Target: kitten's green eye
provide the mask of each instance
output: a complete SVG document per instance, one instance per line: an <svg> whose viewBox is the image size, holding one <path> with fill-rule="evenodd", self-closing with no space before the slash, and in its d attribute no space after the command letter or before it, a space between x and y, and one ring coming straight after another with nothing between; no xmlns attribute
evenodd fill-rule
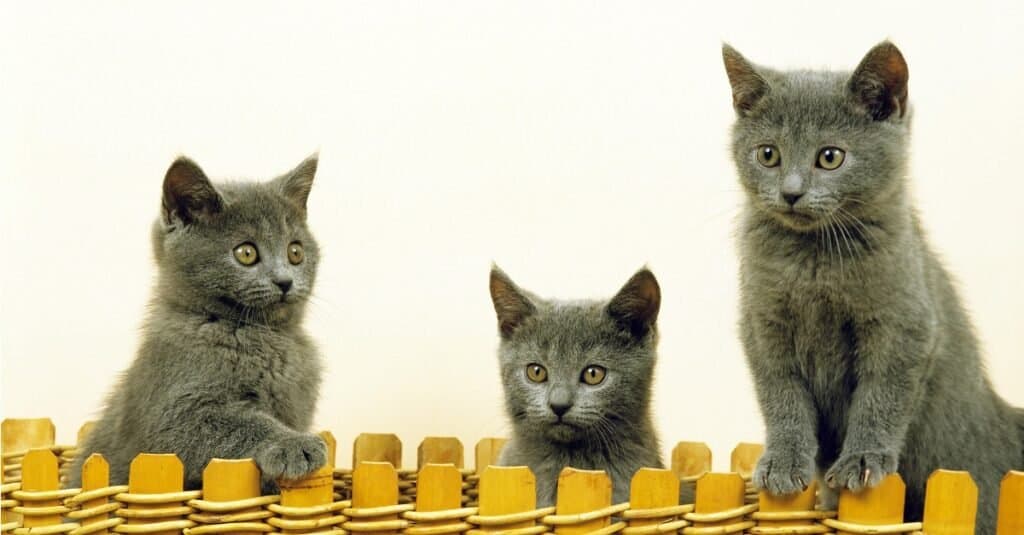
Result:
<svg viewBox="0 0 1024 535"><path fill-rule="evenodd" d="M581 380L588 385L597 385L604 381L606 374L606 369L600 366L592 365L584 369L581 375Z"/></svg>
<svg viewBox="0 0 1024 535"><path fill-rule="evenodd" d="M302 262L304 258L304 251L302 245L298 242L292 242L288 247L288 257L291 264L296 265Z"/></svg>
<svg viewBox="0 0 1024 535"><path fill-rule="evenodd" d="M259 258L258 252L255 245L247 242L237 246L234 250L234 255L238 262L244 265L249 266L258 262Z"/></svg>
<svg viewBox="0 0 1024 535"><path fill-rule="evenodd" d="M529 380L536 383L541 383L546 381L547 377L547 370L539 364L532 363L527 365L526 369L526 373Z"/></svg>
<svg viewBox="0 0 1024 535"><path fill-rule="evenodd" d="M762 145L757 148L756 154L758 162L762 165L769 168L778 166L781 159L778 149L772 145Z"/></svg>
<svg viewBox="0 0 1024 535"><path fill-rule="evenodd" d="M834 170L841 166L845 158L845 152L839 148L833 147L826 147L819 152L817 160L817 166L826 170Z"/></svg>

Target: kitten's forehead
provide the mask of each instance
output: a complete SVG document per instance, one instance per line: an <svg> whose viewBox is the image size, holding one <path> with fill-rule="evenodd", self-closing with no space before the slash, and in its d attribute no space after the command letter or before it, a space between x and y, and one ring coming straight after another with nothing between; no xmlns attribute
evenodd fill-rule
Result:
<svg viewBox="0 0 1024 535"><path fill-rule="evenodd" d="M225 201L225 215L234 225L247 226L265 233L272 233L303 226L303 218L298 208L284 198L274 183L231 183L217 184L218 189Z"/></svg>
<svg viewBox="0 0 1024 535"><path fill-rule="evenodd" d="M793 134L811 128L831 128L842 129L862 125L867 122L865 116L854 109L847 86L850 76L849 72L812 71L808 70L788 71L763 70L763 74L770 88L763 100L757 104L750 117L743 121L753 127L781 129Z"/></svg>

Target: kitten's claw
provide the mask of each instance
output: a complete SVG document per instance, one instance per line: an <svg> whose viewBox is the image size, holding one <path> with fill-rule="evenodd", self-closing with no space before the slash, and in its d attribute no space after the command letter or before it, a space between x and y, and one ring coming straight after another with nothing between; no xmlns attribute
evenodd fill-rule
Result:
<svg viewBox="0 0 1024 535"><path fill-rule="evenodd" d="M840 457L827 472L825 480L829 487L838 489L845 488L855 491L878 485L887 475L896 471L898 455L882 451L867 451L848 454L844 453Z"/></svg>
<svg viewBox="0 0 1024 535"><path fill-rule="evenodd" d="M803 491L807 488L808 482L813 480L815 469L813 456L807 454L790 451L776 450L767 450L759 461L754 475L753 480L759 484L760 489L765 490L774 495L781 495L798 493Z"/></svg>
<svg viewBox="0 0 1024 535"><path fill-rule="evenodd" d="M271 480L284 479L295 479L306 475L325 465L327 461L327 452L325 443L319 436L311 434L296 434L284 439L266 443L255 459L265 479Z"/></svg>

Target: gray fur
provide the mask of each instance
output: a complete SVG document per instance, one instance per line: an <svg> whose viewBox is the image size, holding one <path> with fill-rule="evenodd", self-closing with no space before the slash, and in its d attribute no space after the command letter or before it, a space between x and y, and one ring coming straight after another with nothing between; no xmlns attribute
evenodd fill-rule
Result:
<svg viewBox="0 0 1024 535"><path fill-rule="evenodd" d="M732 151L746 199L739 235L741 266L741 334L767 429L767 449L754 474L756 484L776 494L799 492L819 473L830 487L856 490L877 484L883 476L898 470L907 484L907 520L921 519L925 481L935 468L969 470L980 489L978 533L993 533L999 480L1007 470L1024 468L1024 419L995 394L985 373L971 326L949 276L927 244L907 192L907 150L910 132L906 65L895 45L885 42L872 49L854 73L810 71L783 72L753 66L728 45L722 49L737 114L732 136ZM819 149L832 146L846 150L846 160L831 172L815 165ZM777 167L764 167L754 153L762 144L776 145L782 159ZM783 194L796 195L791 209Z"/></svg>
<svg viewBox="0 0 1024 535"><path fill-rule="evenodd" d="M498 465L527 465L536 476L538 506L554 505L558 475L564 467L606 471L611 476L615 503L628 501L630 479L640 467L661 467L658 440L651 421L649 406L657 343L656 319L660 303L660 289L652 273L645 269L638 272L611 301L559 301L542 299L517 287L501 270L494 266L490 275L490 290L497 315L501 337L498 353L508 415L512 425L512 438L502 450ZM607 370L603 383L590 386L581 380L581 374L588 365L600 365ZM526 368L529 363L539 363L549 372L547 382L535 383L527 379ZM559 419L550 404L572 404Z"/></svg>
<svg viewBox="0 0 1024 535"><path fill-rule="evenodd" d="M213 186L196 164L181 157L166 172L161 215L153 226L152 239L158 276L137 357L112 391L100 420L86 439L72 469L69 486L79 487L81 462L91 453L102 453L110 464L111 484L125 484L131 460L140 452L177 454L185 465L186 489L200 488L202 470L211 458L254 458L262 471L264 492L274 492L277 477L294 478L308 473L327 462L324 441L309 432L321 377L320 356L301 324L315 277L320 252L305 223L306 202L316 169L317 158L311 157L291 172L266 183L226 183ZM245 241L255 244L261 259L251 266L242 265L234 256L234 249ZM293 240L301 243L305 258L293 266L286 249Z"/></svg>

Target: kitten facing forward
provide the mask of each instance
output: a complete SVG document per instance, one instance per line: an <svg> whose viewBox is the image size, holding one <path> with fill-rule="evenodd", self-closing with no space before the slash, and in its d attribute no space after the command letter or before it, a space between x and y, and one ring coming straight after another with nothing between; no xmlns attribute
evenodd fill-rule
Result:
<svg viewBox="0 0 1024 535"><path fill-rule="evenodd" d="M139 453L175 453L184 464L186 489L200 488L203 468L211 458L253 458L262 471L264 492L276 491L276 478L297 478L326 463L325 443L309 431L321 376L320 357L301 324L314 281L319 256L317 245L306 225L306 204L318 163L312 156L290 172L266 183L225 183L214 186L196 164L183 156L172 164L165 175L161 213L153 227L152 239L158 275L138 354L109 397L103 415L85 441L72 469L69 486L79 487L81 462L92 453L102 453L109 462L111 484L125 484L131 460Z"/></svg>
<svg viewBox="0 0 1024 535"><path fill-rule="evenodd" d="M737 118L732 131L732 151L746 199L739 235L741 262L741 333L767 430L766 451L754 473L755 483L777 495L802 491L820 470L828 487L856 490L879 483L885 475L898 471L907 484L907 520L921 519L926 478L937 468L969 470L979 488L978 533L993 532L1000 478L1009 470L1024 468L1024 414L1008 406L993 390L985 374L974 333L949 277L926 242L907 190L907 148L909 144L908 68L896 46L885 42L874 47L852 73L812 71L783 72L754 66L728 45L722 49Z"/></svg>
<svg viewBox="0 0 1024 535"><path fill-rule="evenodd" d="M610 301L559 301L542 299L518 287L496 266L490 273L490 291L497 316L501 341L498 354L508 416L512 425L512 437L501 452L498 465L527 465L536 476L538 506L554 505L558 475L564 467L607 471L612 481L614 503L629 501L629 481L640 467L661 467L658 439L651 422L649 407L657 343L656 320L660 305L660 288L653 274L645 268L634 275Z"/></svg>

